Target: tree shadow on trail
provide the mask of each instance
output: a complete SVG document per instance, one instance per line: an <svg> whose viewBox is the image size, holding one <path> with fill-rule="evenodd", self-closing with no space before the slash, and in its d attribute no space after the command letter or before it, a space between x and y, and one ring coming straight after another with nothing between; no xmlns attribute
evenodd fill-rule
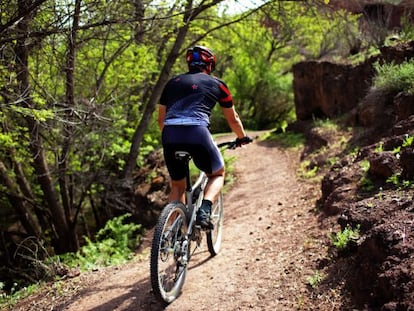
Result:
<svg viewBox="0 0 414 311"><path fill-rule="evenodd" d="M150 278L144 278L135 283L124 286L119 284L115 284L102 288L98 288L95 290L91 287L81 291L69 301L55 308L56 311L63 311L75 304L78 299L88 299L84 297L95 297L99 296L102 300L101 304L98 303L93 307L81 310L84 311L112 311L116 310L129 311L145 310L152 311L160 311L165 309L165 304L158 301L152 293ZM116 296L109 300L105 299L105 292L113 290L114 289L121 289L120 295Z"/></svg>
<svg viewBox="0 0 414 311"><path fill-rule="evenodd" d="M88 305L88 300L98 301L88 306L80 306L83 311L135 311L139 310L152 311L160 311L165 310L168 305L158 300L153 294L150 279L148 275L139 275L136 283L120 284L118 280L112 283L106 281L104 286L101 284L96 284L96 287L90 286L82 290L75 296L69 300L55 307L55 311L75 310L79 303ZM208 251L198 249L194 254L187 273L191 273L191 269L196 269L201 266L212 258L211 256L205 256ZM113 294L114 291L119 291L119 294ZM112 298L108 299L109 294ZM108 276L109 281L111 276Z"/></svg>

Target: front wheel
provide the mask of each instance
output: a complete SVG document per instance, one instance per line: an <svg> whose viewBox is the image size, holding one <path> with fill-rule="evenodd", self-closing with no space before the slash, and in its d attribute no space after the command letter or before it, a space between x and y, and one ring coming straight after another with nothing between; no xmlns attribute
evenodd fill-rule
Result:
<svg viewBox="0 0 414 311"><path fill-rule="evenodd" d="M220 193L215 203L213 204L211 214L211 220L214 225L214 229L207 231L206 235L207 239L207 244L209 252L213 256L217 255L220 250L223 230L224 212L223 202L223 198L222 193Z"/></svg>
<svg viewBox="0 0 414 311"><path fill-rule="evenodd" d="M151 251L150 262L150 269L152 289L157 297L164 302L169 303L176 299L181 292L186 276L189 257L189 242L186 237L187 229L187 223L185 213L185 206L180 202L174 202L167 205L163 210L159 218L155 228Z"/></svg>

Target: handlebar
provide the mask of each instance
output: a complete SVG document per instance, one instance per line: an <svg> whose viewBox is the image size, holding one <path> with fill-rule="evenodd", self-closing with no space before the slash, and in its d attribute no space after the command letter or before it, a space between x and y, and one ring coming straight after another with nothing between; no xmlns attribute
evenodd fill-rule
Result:
<svg viewBox="0 0 414 311"><path fill-rule="evenodd" d="M253 141L250 137L247 136L241 139L238 138L232 141L223 142L216 145L220 148L225 147L227 148L225 149L236 149L237 147L241 147L242 145L247 144Z"/></svg>

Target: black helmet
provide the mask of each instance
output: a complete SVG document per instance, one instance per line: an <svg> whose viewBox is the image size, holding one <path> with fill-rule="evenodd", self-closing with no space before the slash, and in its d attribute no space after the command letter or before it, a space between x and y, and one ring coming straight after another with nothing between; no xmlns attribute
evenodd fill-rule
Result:
<svg viewBox="0 0 414 311"><path fill-rule="evenodd" d="M186 60L189 67L189 68L194 67L200 67L204 69L206 69L210 72L214 71L216 62L216 57L214 53L208 48L204 46L195 46L187 50L186 56Z"/></svg>

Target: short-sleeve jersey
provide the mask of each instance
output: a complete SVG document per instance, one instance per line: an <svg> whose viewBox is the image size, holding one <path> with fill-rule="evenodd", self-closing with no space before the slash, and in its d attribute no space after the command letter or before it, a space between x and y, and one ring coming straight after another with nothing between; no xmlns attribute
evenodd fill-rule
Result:
<svg viewBox="0 0 414 311"><path fill-rule="evenodd" d="M218 78L202 72L190 72L176 76L169 80L162 93L160 100L160 104L166 106L166 113L164 125L198 125L209 126L211 112L217 102L221 107L229 108L233 106L233 100L230 92L225 83Z"/></svg>

